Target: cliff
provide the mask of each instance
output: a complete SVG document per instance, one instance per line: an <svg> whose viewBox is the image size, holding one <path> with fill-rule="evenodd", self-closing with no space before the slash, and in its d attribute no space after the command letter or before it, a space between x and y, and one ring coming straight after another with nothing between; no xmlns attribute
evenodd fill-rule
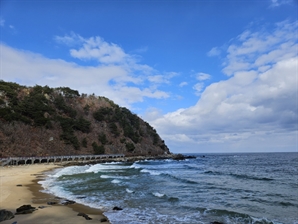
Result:
<svg viewBox="0 0 298 224"><path fill-rule="evenodd" d="M94 95L81 94L77 91L67 87L53 88L46 86L40 86L28 87L0 80L0 157L19 156L40 156L63 155L88 154L115 154L122 153L128 156L152 156L170 154L169 150L154 128L126 108L118 106L112 101L104 97L98 97Z"/></svg>

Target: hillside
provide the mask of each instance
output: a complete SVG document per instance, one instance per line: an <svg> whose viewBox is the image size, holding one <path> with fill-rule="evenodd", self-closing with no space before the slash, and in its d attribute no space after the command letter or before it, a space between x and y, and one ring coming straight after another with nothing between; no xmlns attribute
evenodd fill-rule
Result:
<svg viewBox="0 0 298 224"><path fill-rule="evenodd" d="M64 155L87 154L113 154L122 153L126 155L159 155L170 154L170 151L158 134L150 125L131 112L126 108L118 106L112 101L104 97L98 97L94 95L81 94L77 91L67 87L53 88L46 86L40 86L28 87L0 80L0 157L19 156L41 156Z"/></svg>

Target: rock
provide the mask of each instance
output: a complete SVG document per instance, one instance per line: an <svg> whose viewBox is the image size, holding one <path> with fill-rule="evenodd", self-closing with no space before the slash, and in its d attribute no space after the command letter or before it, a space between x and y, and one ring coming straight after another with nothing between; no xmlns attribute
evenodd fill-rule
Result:
<svg viewBox="0 0 298 224"><path fill-rule="evenodd" d="M22 187L22 184L17 184L19 185L15 185L18 187Z"/></svg>
<svg viewBox="0 0 298 224"><path fill-rule="evenodd" d="M41 209L46 208L46 206L40 206L37 208Z"/></svg>
<svg viewBox="0 0 298 224"><path fill-rule="evenodd" d="M2 210L0 210L0 222L2 221L9 220L13 218L14 218L14 216L12 212L10 211L8 211L4 209Z"/></svg>
<svg viewBox="0 0 298 224"><path fill-rule="evenodd" d="M197 157L193 156L189 156L191 155L186 156L182 154L175 154L174 156L173 154L173 158L172 156L173 160L179 160L177 161L181 160L190 159L194 159Z"/></svg>
<svg viewBox="0 0 298 224"><path fill-rule="evenodd" d="M92 220L92 218L90 218L87 214L83 213L78 213L77 217L78 216L81 216L85 218L87 220Z"/></svg>
<svg viewBox="0 0 298 224"><path fill-rule="evenodd" d="M118 211L120 210L124 210L121 208L116 206L112 209Z"/></svg>
<svg viewBox="0 0 298 224"><path fill-rule="evenodd" d="M108 221L107 218L102 218L101 217L100 222L107 222Z"/></svg>
<svg viewBox="0 0 298 224"><path fill-rule="evenodd" d="M76 202L71 200L67 200L63 202L60 204L66 205L75 204Z"/></svg>
<svg viewBox="0 0 298 224"><path fill-rule="evenodd" d="M57 202L47 202L48 205L53 205L57 204Z"/></svg>
<svg viewBox="0 0 298 224"><path fill-rule="evenodd" d="M224 223L216 221L212 222L209 224L224 224Z"/></svg>
<svg viewBox="0 0 298 224"><path fill-rule="evenodd" d="M23 214L28 214L33 212L37 209L36 208L31 206L32 205L24 205L16 209L16 213L15 213L16 215Z"/></svg>

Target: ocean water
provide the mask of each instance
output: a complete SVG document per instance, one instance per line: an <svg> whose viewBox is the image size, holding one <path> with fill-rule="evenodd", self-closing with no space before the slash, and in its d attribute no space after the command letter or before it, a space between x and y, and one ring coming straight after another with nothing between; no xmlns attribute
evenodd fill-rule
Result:
<svg viewBox="0 0 298 224"><path fill-rule="evenodd" d="M183 161L165 160L140 161L132 163L113 163L79 166L72 166L58 169L48 174L47 178L40 182L46 192L82 203L91 207L103 209L112 224L182 224L208 224L215 221L231 224L267 224L271 223L278 224L298 224L298 153L257 153L253 154L194 154L196 158ZM114 205L124 209L120 211L113 211Z"/></svg>

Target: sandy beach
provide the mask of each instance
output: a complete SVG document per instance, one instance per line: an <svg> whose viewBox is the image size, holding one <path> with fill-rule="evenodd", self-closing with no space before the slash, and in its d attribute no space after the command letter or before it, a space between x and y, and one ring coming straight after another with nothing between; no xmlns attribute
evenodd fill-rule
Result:
<svg viewBox="0 0 298 224"><path fill-rule="evenodd" d="M61 223L66 224L70 223L74 224L93 223L101 223L108 224L108 221L100 222L104 217L101 210L87 207L76 203L71 205L64 205L58 204L52 205L48 205L47 202L52 201L60 201L55 196L39 192L42 188L37 182L42 176L43 172L60 167L58 165L50 164L36 164L34 165L30 165L7 167L0 167L0 210L4 209L15 213L17 208L23 205L30 205L39 209L30 214L15 215L13 219L0 222L4 224L10 224L14 223L21 224L32 224L39 223L48 224ZM87 220L83 217L78 215L78 213L85 213L93 220ZM37 208L41 206L44 208Z"/></svg>

